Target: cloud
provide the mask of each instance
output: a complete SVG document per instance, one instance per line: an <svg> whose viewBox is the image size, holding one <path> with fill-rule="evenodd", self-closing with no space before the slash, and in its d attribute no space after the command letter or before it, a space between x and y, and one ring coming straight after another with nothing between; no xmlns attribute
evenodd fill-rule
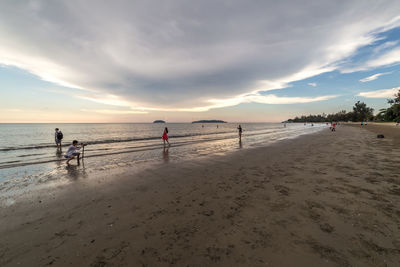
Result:
<svg viewBox="0 0 400 267"><path fill-rule="evenodd" d="M367 62L366 63L367 68L373 68L383 66L391 65L396 63L400 63L400 47L398 47L391 50L377 58L371 60Z"/></svg>
<svg viewBox="0 0 400 267"><path fill-rule="evenodd" d="M317 85L317 83L309 83L307 84L313 87L316 87Z"/></svg>
<svg viewBox="0 0 400 267"><path fill-rule="evenodd" d="M145 114L149 113L145 111L125 110L119 110L101 109L81 109L81 111L86 112L93 112L102 114L113 115L122 115L139 114Z"/></svg>
<svg viewBox="0 0 400 267"><path fill-rule="evenodd" d="M393 72L388 72L384 73L379 73L366 77L362 79L360 79L360 82L369 82L375 80L379 77L383 75L391 74Z"/></svg>
<svg viewBox="0 0 400 267"><path fill-rule="evenodd" d="M388 50L387 49L397 45L400 42L398 41L390 41L383 43L384 44L378 46L373 49L373 51L376 55L377 54L384 50Z"/></svg>
<svg viewBox="0 0 400 267"><path fill-rule="evenodd" d="M130 107L133 105L131 103L124 100L117 96L108 94L107 95L95 96L97 95L92 96L87 94L75 94L74 97L75 97L92 101L97 103L115 106Z"/></svg>
<svg viewBox="0 0 400 267"><path fill-rule="evenodd" d="M256 94L248 94L250 95L245 95L238 97L230 99L213 99L209 102L214 103L214 107L227 106L231 106L236 105L240 103L252 103L273 104L289 104L308 103L313 102L322 101L338 97L338 95L332 95L313 97L280 97L273 94L264 95Z"/></svg>
<svg viewBox="0 0 400 267"><path fill-rule="evenodd" d="M361 96L367 98L394 98L394 96L400 89L400 87L395 87L397 88L388 89L384 89L373 91L365 92L361 92L356 96Z"/></svg>
<svg viewBox="0 0 400 267"><path fill-rule="evenodd" d="M22 112L25 110L14 108L10 108L12 109L0 109L2 112Z"/></svg>
<svg viewBox="0 0 400 267"><path fill-rule="evenodd" d="M81 89L80 93L73 92L78 97L105 104L131 108L135 110L167 110L198 111L251 101L263 103L295 101L286 99L261 96L266 91L285 88L292 82L337 69L340 63L363 46L371 44L378 39L377 34L399 26L400 1L390 0L378 4L371 1L319 1L315 3L307 1L282 1L278 2L262 1L249 5L241 1L216 2L209 0L192 2L182 1L80 1L76 0L43 2L33 0L28 3L17 1L0 1L0 64L16 66L27 70L45 80L66 86ZM390 61L382 57L379 62L371 63L377 65ZM308 98L297 98L298 102Z"/></svg>
<svg viewBox="0 0 400 267"><path fill-rule="evenodd" d="M338 95L319 96L317 97L279 97L275 95L271 94L267 95L260 95L250 96L247 98L247 102L253 102L267 104L288 104L307 103L321 101L323 101L331 99L338 97Z"/></svg>
<svg viewBox="0 0 400 267"><path fill-rule="evenodd" d="M358 63L357 65L352 67L344 68L340 71L343 73L350 73L360 71L364 71L384 66L388 66L398 64L400 63L400 47L396 47L380 55L375 58L368 60L365 62Z"/></svg>

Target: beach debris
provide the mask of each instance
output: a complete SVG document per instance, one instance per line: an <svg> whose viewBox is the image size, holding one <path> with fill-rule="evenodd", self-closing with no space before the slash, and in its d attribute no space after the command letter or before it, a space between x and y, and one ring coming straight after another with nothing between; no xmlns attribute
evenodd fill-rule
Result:
<svg viewBox="0 0 400 267"><path fill-rule="evenodd" d="M384 138L384 135L383 134L379 134L378 133L377 138Z"/></svg>

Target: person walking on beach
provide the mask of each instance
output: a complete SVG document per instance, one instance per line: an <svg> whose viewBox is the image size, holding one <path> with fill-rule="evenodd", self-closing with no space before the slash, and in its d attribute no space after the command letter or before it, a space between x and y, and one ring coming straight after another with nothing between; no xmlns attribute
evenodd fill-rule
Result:
<svg viewBox="0 0 400 267"><path fill-rule="evenodd" d="M77 157L77 162L79 166L80 155L80 152L76 152L82 148L77 146L79 141L75 140L72 143L72 145L70 145L64 157L68 159L66 162L67 165L69 165L69 162L76 157ZM82 145L83 147L83 144Z"/></svg>
<svg viewBox="0 0 400 267"><path fill-rule="evenodd" d="M169 147L170 145L170 144L168 140L168 129L169 128L165 127L162 137L163 142L164 144L164 148L166 144L167 141Z"/></svg>
<svg viewBox="0 0 400 267"><path fill-rule="evenodd" d="M56 144L58 149L61 149L61 144L63 137L63 133L57 128L55 128L55 142Z"/></svg>
<svg viewBox="0 0 400 267"><path fill-rule="evenodd" d="M240 124L237 129L238 129L239 137L239 139L241 142L242 132L243 131L242 128Z"/></svg>

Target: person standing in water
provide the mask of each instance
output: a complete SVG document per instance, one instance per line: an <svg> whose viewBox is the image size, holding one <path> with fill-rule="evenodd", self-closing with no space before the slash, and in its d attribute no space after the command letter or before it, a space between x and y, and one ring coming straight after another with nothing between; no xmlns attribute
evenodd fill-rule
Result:
<svg viewBox="0 0 400 267"><path fill-rule="evenodd" d="M63 137L63 133L58 129L60 128L55 128L55 142L57 146L57 148L61 150L61 144Z"/></svg>
<svg viewBox="0 0 400 267"><path fill-rule="evenodd" d="M239 139L241 142L242 132L243 131L242 128L240 124L237 129L238 129L239 137Z"/></svg>
<svg viewBox="0 0 400 267"><path fill-rule="evenodd" d="M168 129L169 128L165 127L162 137L164 143L164 147L166 145L165 142L169 143L168 144L169 147L170 145L170 144L168 140L169 139L168 136Z"/></svg>

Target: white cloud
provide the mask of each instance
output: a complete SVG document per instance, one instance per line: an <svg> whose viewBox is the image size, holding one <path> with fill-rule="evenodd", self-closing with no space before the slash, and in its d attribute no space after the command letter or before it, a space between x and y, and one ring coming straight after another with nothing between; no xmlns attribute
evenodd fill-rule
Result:
<svg viewBox="0 0 400 267"><path fill-rule="evenodd" d="M275 95L271 94L269 95L259 95L251 97L250 96L248 100L252 102L268 104L289 104L304 103L308 103L320 101L323 101L331 99L338 97L338 95L331 95L315 97L279 97Z"/></svg>
<svg viewBox="0 0 400 267"><path fill-rule="evenodd" d="M74 96L78 98L89 100L97 103L115 106L130 107L132 106L132 103L129 102L121 99L122 98L114 95L107 94L109 95L98 95L90 94L92 95L84 94L75 94Z"/></svg>
<svg viewBox="0 0 400 267"><path fill-rule="evenodd" d="M149 113L145 111L125 110L119 110L101 109L81 109L81 111L86 112L93 112L102 114L113 115L122 115L139 114L145 114Z"/></svg>
<svg viewBox="0 0 400 267"><path fill-rule="evenodd" d="M367 68L373 68L383 66L392 65L390 64L400 63L400 47L398 47L391 50L386 53L375 59L373 59L367 62L366 63Z"/></svg>
<svg viewBox="0 0 400 267"><path fill-rule="evenodd" d="M360 71L364 71L384 66L388 66L400 63L400 47L396 47L382 54L375 58L359 63L355 66L347 68L344 68L340 71L343 73L350 73Z"/></svg>
<svg viewBox="0 0 400 267"><path fill-rule="evenodd" d="M310 82L312 83L309 83L307 84L313 87L316 87L317 85L317 83Z"/></svg>
<svg viewBox="0 0 400 267"><path fill-rule="evenodd" d="M379 73L366 77L362 79L360 79L360 82L369 82L375 80L381 76L384 75L390 74L393 72L388 72L384 73Z"/></svg>
<svg viewBox="0 0 400 267"><path fill-rule="evenodd" d="M214 99L209 101L216 104L213 105L230 106L235 105L241 103L247 103L254 102L252 103L273 104L287 104L308 103L313 102L322 101L338 97L338 95L331 95L315 97L280 97L273 94L264 95L256 94L248 94L250 95L245 95L238 97L230 99L219 99L221 100Z"/></svg>
<svg viewBox="0 0 400 267"><path fill-rule="evenodd" d="M384 89L373 91L365 92L361 92L356 96L361 96L367 98L394 98L394 96L400 89L400 87L395 87L397 88L388 89Z"/></svg>
<svg viewBox="0 0 400 267"><path fill-rule="evenodd" d="M22 112L25 110L14 108L10 108L12 109L0 109L2 112Z"/></svg>
<svg viewBox="0 0 400 267"><path fill-rule="evenodd" d="M400 25L400 1L389 0L378 3L367 1L321 1L317 4L305 1L275 2L263 1L248 5L241 1L218 2L206 0L202 1L120 1L107 2L70 0L45 3L33 0L28 3L17 1L0 1L0 64L14 65L27 70L45 80L83 90L77 96L94 102L142 110L167 110L198 111L251 101L263 103L288 103L292 101L322 101L317 98L284 98L261 96L264 91L284 88L292 82L337 69L340 63L361 47L372 43L377 39L376 34ZM392 54L369 63L375 65L390 63L398 54Z"/></svg>
<svg viewBox="0 0 400 267"><path fill-rule="evenodd" d="M378 46L373 49L373 52L376 54L381 52L382 51L397 45L400 42L398 41L390 41L383 43L384 44Z"/></svg>

